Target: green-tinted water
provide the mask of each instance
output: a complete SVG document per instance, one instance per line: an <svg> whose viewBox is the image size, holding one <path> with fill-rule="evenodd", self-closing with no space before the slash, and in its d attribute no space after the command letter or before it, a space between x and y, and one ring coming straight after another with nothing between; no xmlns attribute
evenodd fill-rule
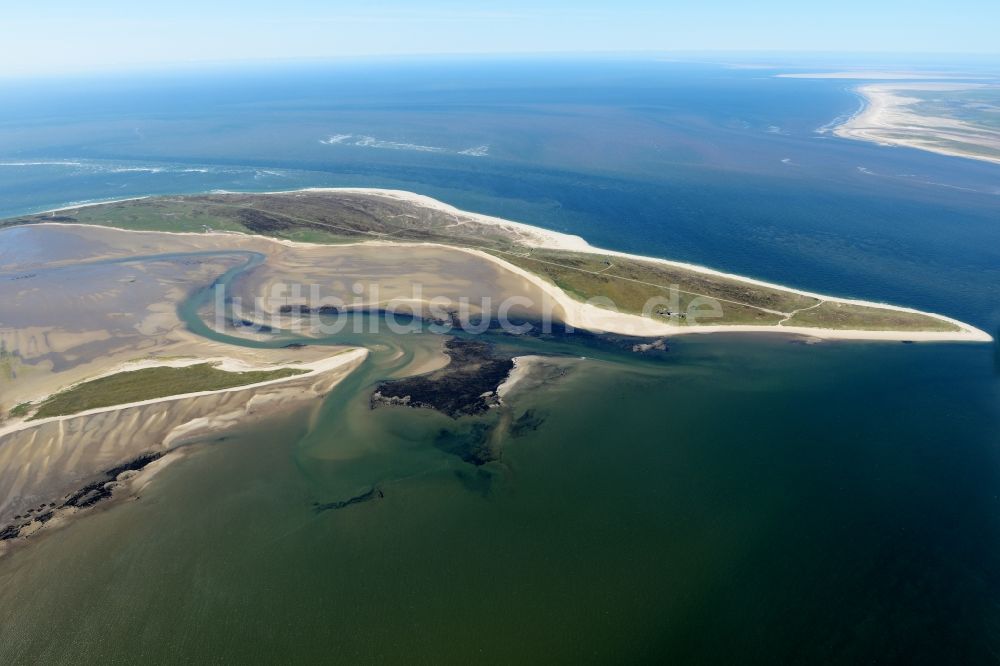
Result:
<svg viewBox="0 0 1000 666"><path fill-rule="evenodd" d="M680 341L665 364L590 358L544 390L516 397L512 411L533 407L546 418L539 429L505 443L503 462L478 469L432 446L432 434L451 422L436 413L404 409L368 410L366 385L408 362L385 350L332 393L312 427L299 414L198 447L159 474L137 500L88 515L0 561L0 658L4 661L250 661L303 660L404 662L554 660L797 661L879 659L931 663L980 661L997 645L996 566L986 554L999 552L996 489L997 379L985 347L833 344L812 347L714 337ZM346 499L378 483L385 498L316 514L312 503ZM432 336L409 336L394 343L415 350Z"/></svg>

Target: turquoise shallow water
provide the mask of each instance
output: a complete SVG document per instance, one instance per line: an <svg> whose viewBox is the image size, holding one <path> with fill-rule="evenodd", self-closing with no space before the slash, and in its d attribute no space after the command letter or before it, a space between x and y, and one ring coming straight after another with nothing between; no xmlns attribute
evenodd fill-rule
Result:
<svg viewBox="0 0 1000 666"><path fill-rule="evenodd" d="M519 399L515 409L533 407L546 417L538 431L506 442L503 463L477 470L432 445L447 419L426 411L367 411L365 387L402 366L379 354L328 398L312 427L297 415L199 447L157 477L139 500L98 511L0 562L0 661L275 660L494 661L606 661L988 663L1000 648L997 499L1000 486L1000 363L992 346L831 343L808 347L763 337L713 336L675 340L664 362L642 361L572 340L560 345L516 341L517 346L589 357L565 378ZM841 82L772 80L767 72L643 63L524 66L502 64L375 70L205 74L199 77L5 89L0 93L0 212L13 214L80 200L155 193L332 185L403 186L473 209L578 233L601 245L698 262L802 287L932 309L994 331L1000 323L1000 209L995 166L827 138L813 131L858 104ZM311 503L344 500L375 484L385 498L316 515ZM413 355L433 343L422 337L380 341ZM485 156L460 154L486 144ZM320 144L340 133L355 139Z"/></svg>

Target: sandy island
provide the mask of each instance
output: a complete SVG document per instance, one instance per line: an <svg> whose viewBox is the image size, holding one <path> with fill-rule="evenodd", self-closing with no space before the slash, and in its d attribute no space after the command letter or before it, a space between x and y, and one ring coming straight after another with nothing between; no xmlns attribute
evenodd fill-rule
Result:
<svg viewBox="0 0 1000 666"><path fill-rule="evenodd" d="M160 367L184 367L208 363L223 371L237 373L288 368L306 371L301 374L215 390L176 394L158 398L97 408L71 414L30 420L14 419L0 426L0 447L5 436L28 429L103 413L119 411L127 409L232 392L247 391L299 380L305 380L318 374L332 371L347 366L355 366L368 355L368 350L361 348L355 348L316 361L292 364L275 364L261 365L249 363L245 360L230 357L174 359L169 360L147 359L123 364L77 383L83 383L124 372ZM71 385L59 390L70 389L75 385Z"/></svg>
<svg viewBox="0 0 1000 666"><path fill-rule="evenodd" d="M826 339L910 341L961 341L990 342L994 339L987 333L953 318L910 308L863 300L829 296L720 271L699 265L599 248L591 245L581 237L481 214L466 212L432 198L407 191L370 188L307 188L303 191L357 193L393 198L509 230L530 247L564 250L606 256L615 256L661 264L766 287L778 289L828 302L851 304L925 315L953 324L962 330L955 332L911 332L856 330L785 326L717 325L683 326L626 313L617 312L578 301L556 286L540 277L486 252L465 248L455 248L495 263L537 285L555 299L566 313L566 324L591 331L650 337L654 336L717 333L786 333Z"/></svg>
<svg viewBox="0 0 1000 666"><path fill-rule="evenodd" d="M619 312L577 300L549 281L490 253L473 248L434 243L423 243L376 240L334 246L442 247L476 256L499 266L541 289L560 306L566 323L574 327L596 332L651 337L671 335L720 333L772 333L798 335L821 339L933 342L990 342L994 339L986 332L951 317L879 302L831 296L712 269L705 266L595 247L581 237L487 215L465 211L427 196L407 191L375 188L305 188L264 194L292 194L298 192L321 192L368 195L400 201L437 211L460 219L498 228L528 247L624 258L668 266L817 299L822 302L854 305L928 316L957 327L959 331L926 331L856 330L783 325L680 325L634 314ZM251 238L292 247L335 247L234 232L149 232L122 230L131 233L158 233L199 237ZM82 206L69 206L45 212L61 212L78 209ZM95 202L87 205L100 205L112 202Z"/></svg>
<svg viewBox="0 0 1000 666"><path fill-rule="evenodd" d="M956 118L928 115L917 112L914 107L925 100L906 93L942 91L963 91L986 87L986 84L965 83L887 83L861 85L855 90L865 101L861 110L832 131L840 137L877 143L884 146L897 146L913 148L948 156L960 157L1000 164L1000 131L981 125L975 125Z"/></svg>
<svg viewBox="0 0 1000 666"><path fill-rule="evenodd" d="M148 451L172 452L178 445L323 396L364 360L368 350L313 347L279 350L248 349L197 338L186 329L177 317L176 306L192 288L229 263L206 260L183 275L167 266L146 289L159 289L147 315L136 314L136 330L120 339L99 330L73 332L52 327L0 330L13 349L43 339L48 346L35 351L39 359L61 354L71 364L56 372L35 369L5 388L5 399L37 401L81 381L141 368L217 362L221 369L236 372L292 366L308 373L219 390L175 395L32 421L12 417L0 426L0 523L58 498L102 472ZM555 315L570 326L597 332L656 338L683 334L754 333L851 340L991 342L989 334L949 317L875 302L826 296L713 270L702 266L595 248L582 238L490 216L464 212L434 199L404 191L357 188L305 190L374 196L401 201L499 229L523 246L641 260L786 291L828 303L841 303L926 315L954 325L958 331L904 331L850 330L776 325L680 325L635 314L623 313L577 300L548 280L484 250L432 242L405 242L382 239L335 245L308 243L235 232L176 232L127 230L97 225L47 222L29 227L71 228L75 239L97 238L98 258L121 258L137 245L149 252L256 252L265 256L261 281L247 280L248 287L264 289L269 279L327 279L351 260L354 272L366 270L387 284L388 298L411 278L426 281L451 296L476 288L497 296L519 292L552 299ZM525 372L539 360L529 356L518 358L514 371L498 392L502 396L525 379ZM419 361L422 370L441 364L439 352ZM89 344L95 351L81 357L80 351ZM138 476L146 479L164 462ZM143 239L134 243L119 240L125 236ZM111 303L107 315L119 318ZM60 210L82 209L80 204Z"/></svg>

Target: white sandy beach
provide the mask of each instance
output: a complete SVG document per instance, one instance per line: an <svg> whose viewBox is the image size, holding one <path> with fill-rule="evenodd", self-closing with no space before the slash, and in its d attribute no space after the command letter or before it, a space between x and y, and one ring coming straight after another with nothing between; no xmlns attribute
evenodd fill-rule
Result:
<svg viewBox="0 0 1000 666"><path fill-rule="evenodd" d="M0 440L7 435L27 429L89 416L144 406L226 393L257 389L303 379L357 363L368 355L368 349L354 348L320 360L298 364L268 365L251 364L243 360L230 357L175 359L168 360L150 359L122 364L77 383L78 384L125 372L157 367L171 367L175 368L207 363L215 365L218 369L228 372L270 371L286 368L292 368L305 371L301 374L221 389L180 394L98 408L67 415L31 420L14 420L0 426ZM76 384L65 387L70 390Z"/></svg>
<svg viewBox="0 0 1000 666"><path fill-rule="evenodd" d="M1000 133L985 126L975 126L955 118L925 115L915 112L913 106L923 100L906 93L924 91L962 91L985 87L986 84L968 83L887 83L861 85L854 90L864 99L864 105L856 114L833 130L840 137L877 143L884 146L908 147L944 155L972 159L1000 164L1000 157L985 152L1000 153ZM973 149L954 148L955 143L981 147L984 152L977 152Z"/></svg>
<svg viewBox="0 0 1000 666"><path fill-rule="evenodd" d="M512 358L513 367L504 382L497 386L496 393L501 400L522 381L529 372L532 366L539 361L542 357L535 355L523 355Z"/></svg>

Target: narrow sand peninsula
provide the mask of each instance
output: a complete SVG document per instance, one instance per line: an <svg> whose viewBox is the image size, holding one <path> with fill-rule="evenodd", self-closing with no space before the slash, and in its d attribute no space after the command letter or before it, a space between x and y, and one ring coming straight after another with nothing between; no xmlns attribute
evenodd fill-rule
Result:
<svg viewBox="0 0 1000 666"><path fill-rule="evenodd" d="M305 405L325 395L359 365L367 356L367 349L354 349L323 360L297 366L311 371L306 374L222 390L180 395L95 410L74 415L12 424L0 433L0 528L29 509L60 500L104 471L142 454L169 452L188 441L237 426L246 426L268 415ZM245 363L235 362L230 368L245 369Z"/></svg>
<svg viewBox="0 0 1000 666"><path fill-rule="evenodd" d="M504 382L497 386L496 393L501 400L525 379L526 375L530 373L532 367L544 359L544 357L533 355L525 355L512 358L513 367Z"/></svg>
<svg viewBox="0 0 1000 666"><path fill-rule="evenodd" d="M32 420L13 420L0 427L0 446L5 435L32 428L108 412L115 412L131 408L165 403L180 400L262 388L298 380L305 380L311 376L335 370L344 366L355 365L367 356L368 350L357 348L320 360L298 364L274 365L255 365L243 360L229 357L215 358L196 358L165 360L150 359L126 363L84 380L88 382L120 373L158 367L184 367L208 363L223 371L237 373L256 371L265 371L292 368L305 373L275 379L216 390L177 394L158 398L103 407L65 415Z"/></svg>
<svg viewBox="0 0 1000 666"><path fill-rule="evenodd" d="M673 336L687 334L730 333L776 333L795 334L824 339L910 341L960 341L991 342L992 338L989 334L952 318L911 309L857 300L823 296L809 292L790 290L800 294L819 298L823 301L873 306L904 312L926 314L958 326L963 330L954 332L916 332L848 330L777 325L681 325L658 321L651 318L633 314L617 312L573 299L558 287L527 271L484 252L464 249L462 250L500 264L546 290L567 315L566 322L572 326L592 331L613 333L641 337ZM639 257L614 252L620 256Z"/></svg>
<svg viewBox="0 0 1000 666"><path fill-rule="evenodd" d="M573 327L599 332L651 337L670 335L720 333L772 333L801 335L815 338L853 340L991 342L992 338L988 333L950 317L909 308L864 300L829 296L716 270L695 264L633 254L595 247L579 236L552 231L500 218L464 211L429 197L406 191L371 188L307 188L302 190L268 193L323 192L366 195L401 201L449 215L459 220L497 227L509 234L524 246L632 259L743 282L752 285L781 290L826 302L869 307L928 316L957 327L959 331L914 331L858 330L778 325L682 325L632 314L618 312L574 299L557 286L535 274L479 249L441 244L375 240L335 246L341 248L353 246L376 245L387 247L437 247L468 253L495 264L543 290L561 308L565 323ZM154 232L128 231L137 234L168 234L205 238L249 238L290 247L333 247L254 235L229 232Z"/></svg>
<svg viewBox="0 0 1000 666"><path fill-rule="evenodd" d="M467 248L455 248L494 262L532 282L545 290L563 309L571 326L593 331L642 336L743 332L766 333L789 333L827 339L861 340L958 341L991 342L993 338L988 333L947 316L877 302L829 296L725 272L694 264L609 250L592 246L582 237L548 230L517 222L461 210L429 197L406 191L371 188L309 188L299 191L324 191L375 195L404 201L483 224L497 226L512 231L527 246L620 257L651 262L781 290L829 302L866 306L930 316L960 327L958 332L912 332L849 330L785 326L720 325L680 326L637 315L615 312L573 299L561 289L538 276L488 253Z"/></svg>
<svg viewBox="0 0 1000 666"><path fill-rule="evenodd" d="M975 125L957 118L922 114L915 110L914 106L924 101L911 93L963 91L986 87L986 84L964 83L896 83L862 85L855 90L865 101L864 108L833 130L840 137L877 143L884 146L897 146L913 148L948 156L961 157L1000 164L1000 131L983 125Z"/></svg>

